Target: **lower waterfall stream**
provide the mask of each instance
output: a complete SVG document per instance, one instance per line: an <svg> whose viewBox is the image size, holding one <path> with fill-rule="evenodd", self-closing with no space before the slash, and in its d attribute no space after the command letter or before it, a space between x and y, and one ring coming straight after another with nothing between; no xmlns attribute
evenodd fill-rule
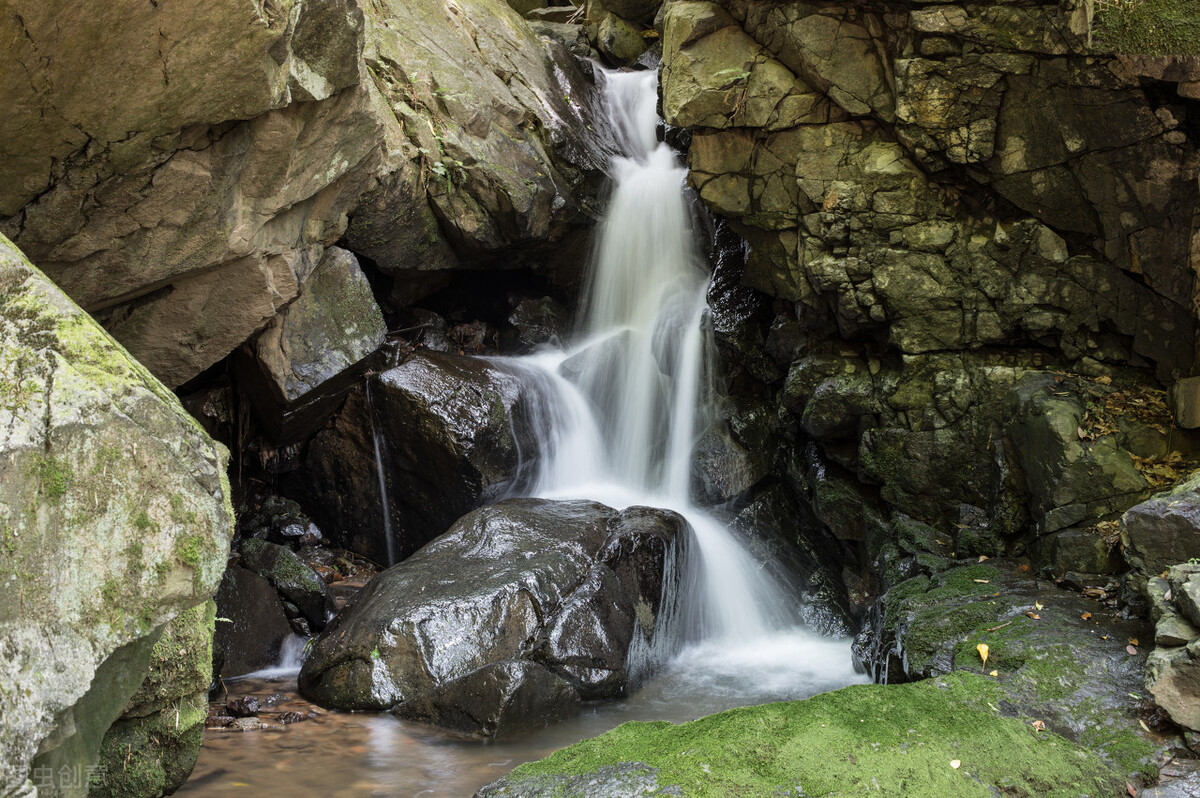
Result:
<svg viewBox="0 0 1200 798"><path fill-rule="evenodd" d="M800 624L798 598L761 567L718 520L690 500L694 441L715 416L711 336L705 325L708 274L698 250L684 187L686 172L672 151L655 137L657 88L654 72L604 73L613 127L624 153L612 161L613 189L609 210L600 230L578 343L565 350L548 350L517 359L545 400L533 411L540 447L516 493L544 498L589 498L620 508L638 504L672 509L687 518L694 532L689 574L681 574L667 636L655 634L656 651L631 651L646 677L638 689L619 701L587 704L579 717L518 739L481 744L381 715L319 711L315 719L267 732L241 734L208 731L197 768L181 794L464 796L526 762L630 720L684 721L737 706L800 698L868 679L852 669L848 641L823 638ZM312 709L295 695L295 674L277 670L229 682L231 696L255 694L277 709Z"/></svg>

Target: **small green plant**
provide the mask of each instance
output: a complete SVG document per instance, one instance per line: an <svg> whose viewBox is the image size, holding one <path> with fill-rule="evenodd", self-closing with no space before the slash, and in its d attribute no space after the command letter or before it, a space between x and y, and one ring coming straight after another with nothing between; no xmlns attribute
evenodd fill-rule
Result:
<svg viewBox="0 0 1200 798"><path fill-rule="evenodd" d="M41 492L50 502L57 502L65 496L71 480L71 474L69 465L48 454L37 457L35 465L36 474L41 484Z"/></svg>

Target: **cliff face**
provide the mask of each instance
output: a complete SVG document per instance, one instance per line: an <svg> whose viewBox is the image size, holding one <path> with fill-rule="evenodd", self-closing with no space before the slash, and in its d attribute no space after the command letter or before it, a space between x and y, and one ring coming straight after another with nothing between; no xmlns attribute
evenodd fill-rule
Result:
<svg viewBox="0 0 1200 798"><path fill-rule="evenodd" d="M844 338L877 338L904 354L1030 343L1060 350L1071 360L1087 355L1111 362L1150 362L1166 381L1195 369L1197 180L1193 100L1177 92L1197 64L1091 55L1071 9L1030 3L972 6L731 2L675 2L668 7L665 32L664 107L669 123L696 129L689 160L699 193L717 212L737 220L754 246L746 282L775 296L799 302L804 314L836 325Z"/></svg>
<svg viewBox="0 0 1200 798"><path fill-rule="evenodd" d="M13 110L0 124L0 229L168 385L177 386L224 357L295 299L323 252L349 229L354 248L390 274L429 273L458 266L457 252L485 253L556 235L577 210L572 190L598 162L584 142L589 89L574 60L558 45L545 45L502 1L480 0L444 5L355 0L182 3L118 2L103 14L16 0L0 25L0 70L23 78L0 84L0 101ZM403 283L414 296L424 279Z"/></svg>
<svg viewBox="0 0 1200 798"><path fill-rule="evenodd" d="M665 8L663 106L669 124L690 128L689 178L707 205L729 220L748 243L739 287L717 292L718 327L739 379L767 385L785 412L782 428L793 440L787 474L835 534L867 542L870 557L895 544L900 513L950 529L959 553L992 554L1011 546L1056 551L1062 535L1093 534L1095 521L1130 506L1149 489L1139 458L1177 460L1191 457L1195 442L1171 425L1159 394L1147 387L1162 439L1133 430L1135 419L1093 430L1118 385L1167 384L1196 372L1200 209L1195 57L1123 57L1089 50L1084 4L831 3L676 0ZM744 308L722 319L722 307Z"/></svg>

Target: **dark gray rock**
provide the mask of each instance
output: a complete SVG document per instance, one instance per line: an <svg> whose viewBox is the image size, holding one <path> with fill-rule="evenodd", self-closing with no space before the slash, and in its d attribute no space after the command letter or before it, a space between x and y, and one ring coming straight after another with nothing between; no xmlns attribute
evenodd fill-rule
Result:
<svg viewBox="0 0 1200 798"><path fill-rule="evenodd" d="M398 705L392 712L401 719L427 723L465 734L486 738L506 736L539 728L572 717L579 712L580 697L568 683L539 664L522 659L487 665L466 675L445 682Z"/></svg>
<svg viewBox="0 0 1200 798"><path fill-rule="evenodd" d="M635 633L654 635L662 596L663 565L669 548L687 527L681 516L665 511L633 507L621 513L594 502L511 499L471 512L412 557L372 579L319 637L300 674L300 690L325 706L346 709L386 709L425 695L422 712L433 718L429 695L454 700L460 688L444 693L443 686L485 667L515 660L539 661L578 691L591 696L614 695L625 683L625 651Z"/></svg>
<svg viewBox="0 0 1200 798"><path fill-rule="evenodd" d="M1135 567L1149 574L1158 574L1172 565L1200 557L1200 473L1171 490L1157 495L1129 509L1121 519L1121 532L1126 558Z"/></svg>
<svg viewBox="0 0 1200 798"><path fill-rule="evenodd" d="M243 541L240 550L242 564L250 570L267 579L284 600L294 605L315 630L324 628L328 614L334 609L326 584L322 578L289 548L257 539Z"/></svg>
<svg viewBox="0 0 1200 798"><path fill-rule="evenodd" d="M569 314L562 306L550 297L524 298L516 304L507 321L516 328L519 342L526 347L532 347L553 342L557 343L561 341L570 324Z"/></svg>
<svg viewBox="0 0 1200 798"><path fill-rule="evenodd" d="M436 352L422 352L371 378L362 389L354 390L337 416L309 444L304 469L284 490L301 500L333 542L381 563L402 559L436 536L488 496L501 494L518 469L519 452L536 452L536 445L521 422L531 386L519 372L490 359ZM384 508L376 457L376 433L388 502ZM385 526L392 528L392 546L386 539Z"/></svg>
<svg viewBox="0 0 1200 798"><path fill-rule="evenodd" d="M266 579L251 571L237 566L231 566L227 570L216 594L217 614L214 637L214 647L224 661L219 675L226 677L238 676L275 664L283 642L292 632L278 594Z"/></svg>

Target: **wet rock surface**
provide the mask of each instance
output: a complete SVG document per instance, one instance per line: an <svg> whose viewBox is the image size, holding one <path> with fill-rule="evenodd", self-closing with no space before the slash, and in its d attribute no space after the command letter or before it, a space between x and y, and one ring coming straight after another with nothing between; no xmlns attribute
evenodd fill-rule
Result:
<svg viewBox="0 0 1200 798"><path fill-rule="evenodd" d="M412 353L399 365L371 377L363 388L354 390L337 416L308 443L303 472L285 486L335 543L383 564L401 559L446 530L460 516L503 490L517 474L521 452L537 451L529 429L521 422L529 386L512 367L496 360L438 352ZM386 508L380 492L380 466L388 497ZM384 525L389 524L394 538L390 552Z"/></svg>
<svg viewBox="0 0 1200 798"><path fill-rule="evenodd" d="M538 668L492 667L520 660L535 663L569 685L570 693L592 697L616 695L630 676L625 670L625 654L634 634L653 636L662 595L664 560L686 531L686 522L673 513L640 507L619 512L592 502L554 502L532 499L503 501L464 516L451 529L404 562L375 577L320 636L301 672L301 691L324 705L344 709L386 709L415 700L408 710L438 723L440 717L457 729L483 735L533 722L527 715L542 711L523 684L546 682ZM482 700L470 715L481 725L470 730L457 706L469 692ZM561 712L563 690L556 688L544 693L546 713ZM511 714L512 696L519 696L520 718Z"/></svg>
<svg viewBox="0 0 1200 798"><path fill-rule="evenodd" d="M282 643L292 632L284 607L277 592L267 579L252 571L238 566L231 566L226 571L215 596L218 616L226 620L216 623L213 645L219 653L221 664L218 675L229 677L239 676L277 663Z"/></svg>
<svg viewBox="0 0 1200 798"><path fill-rule="evenodd" d="M507 736L537 728L569 718L579 712L580 696L566 681L535 662L516 660L487 665L457 678L446 681L399 704L392 712L401 719L431 724L446 729L484 738Z"/></svg>
<svg viewBox="0 0 1200 798"><path fill-rule="evenodd" d="M867 627L855 640L855 654L880 681L893 682L929 678L959 670L992 673L1000 710L1043 722L1046 727L1101 753L1121 771L1153 779L1155 745L1139 736L1138 721L1148 708L1140 696L1147 653L1153 638L1152 628L1142 619L1125 619L1104 600L1112 596L1103 586L1086 589L1082 595L1057 587L1053 582L1036 579L1026 563L993 560L972 565L944 563L893 587L874 606ZM987 660L983 660L981 645L986 646Z"/></svg>

